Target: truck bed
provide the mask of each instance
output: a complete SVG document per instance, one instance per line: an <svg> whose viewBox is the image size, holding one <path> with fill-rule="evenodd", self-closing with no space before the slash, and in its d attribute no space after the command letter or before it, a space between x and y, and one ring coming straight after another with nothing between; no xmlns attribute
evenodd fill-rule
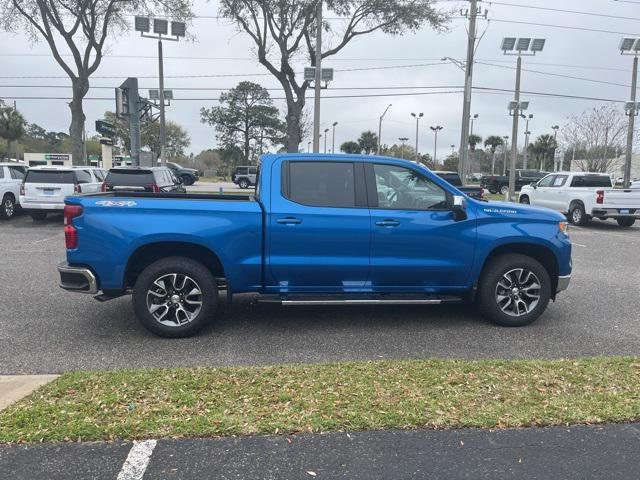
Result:
<svg viewBox="0 0 640 480"><path fill-rule="evenodd" d="M182 199L197 200L218 200L241 201L255 201L255 197L250 194L220 194L198 193L176 193L164 192L160 193L125 191L114 191L110 192L81 195L77 196L84 197L119 198L138 198L161 199L169 199L178 200Z"/></svg>

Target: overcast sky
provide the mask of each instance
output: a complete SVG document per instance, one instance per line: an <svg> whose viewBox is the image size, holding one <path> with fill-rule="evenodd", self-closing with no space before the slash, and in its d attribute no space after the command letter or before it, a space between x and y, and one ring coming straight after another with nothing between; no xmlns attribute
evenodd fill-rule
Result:
<svg viewBox="0 0 640 480"><path fill-rule="evenodd" d="M477 51L474 86L513 89L515 57L504 57L499 48L504 36L544 37L548 41L543 53L523 59L524 70L522 81L522 91L553 93L624 101L629 100L632 58L619 55L618 46L623 34L640 36L640 2L605 0L505 0L501 2L480 2L489 11L488 20L479 21L479 35L483 35ZM410 112L424 112L420 135L420 151L433 152L433 135L428 126L441 124L444 128L439 137L439 157L459 145L462 96L459 92L464 79L461 70L452 64L432 65L447 56L464 60L466 45L466 19L454 18L447 33L439 34L426 28L416 34L394 37L380 33L357 39L323 65L335 68L335 81L323 93L326 97L341 95L434 92L417 88L391 91L391 87L441 87L457 93L359 98L324 99L322 106L323 130L337 120L336 145L355 138L365 129L377 130L379 116L389 103L393 105L384 121L382 142L392 144L400 137L410 137L409 144L415 143L415 125ZM196 41L165 42L165 76L242 74L247 76L219 78L166 78L166 88L174 88L175 99L166 116L186 128L193 140L189 151L196 153L216 145L213 128L200 123L199 108L216 104L220 90L176 90L182 87L231 88L242 80L251 80L273 89L273 98L283 97L277 83L255 59L250 40L227 21L210 18L195 18L188 28ZM31 44L25 35L0 33L0 98L32 96L63 97L70 95L70 88L49 88L53 85L69 86L69 82L44 43ZM155 42L131 32L110 41L107 56L91 81L92 88L87 97L113 97L113 88L129 76L157 76L157 47ZM529 127L533 134L552 133L550 126L565 123L568 116L605 103L599 100L548 98L523 93L522 98L531 102L529 111L536 116ZM511 134L511 121L506 109L511 93L488 93L475 90L471 112L480 114L473 131L482 136ZM51 130L68 131L70 113L65 100L18 100L18 108L28 120ZM88 134L93 133L95 120L101 118L105 110L114 110L114 100L85 100ZM195 0L195 15L216 15L218 8L216 1ZM590 15L511 6L521 5L595 13ZM442 9L467 8L468 2L439 2ZM142 89L157 88L157 78L140 78ZM58 75L58 79L10 79L5 76L39 76ZM523 24L513 21L563 26L575 29ZM376 90L340 90L347 87L368 87ZM306 60L297 61L297 70L302 73ZM388 67L384 69L357 71L339 70ZM31 88L10 88L9 85L35 85ZM567 78L562 76L584 77L596 82ZM580 28L609 31L614 33L585 31Z"/></svg>

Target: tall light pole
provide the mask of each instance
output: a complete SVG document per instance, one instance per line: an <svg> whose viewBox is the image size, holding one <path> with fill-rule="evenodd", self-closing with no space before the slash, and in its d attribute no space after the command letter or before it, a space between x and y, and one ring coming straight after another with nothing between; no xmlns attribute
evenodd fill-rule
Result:
<svg viewBox="0 0 640 480"><path fill-rule="evenodd" d="M416 138L415 149L416 159L418 162L419 156L419 122L422 118L424 115L424 113L418 113L420 114L412 113L410 115L416 119Z"/></svg>
<svg viewBox="0 0 640 480"><path fill-rule="evenodd" d="M327 128L325 129L324 130L324 152L326 155L327 151L327 139L328 137L327 132L331 129Z"/></svg>
<svg viewBox="0 0 640 480"><path fill-rule="evenodd" d="M512 139L512 146L509 176L509 190L508 197L510 201L514 198L515 194L516 172L518 149L519 118L521 113L528 108L528 102L520 102L520 91L522 64L522 55L534 55L543 50L546 42L546 39L517 38L509 37L503 39L501 48L505 55L517 55L516 80L514 101L509 102L509 113L513 116Z"/></svg>
<svg viewBox="0 0 640 480"><path fill-rule="evenodd" d="M314 116L313 143L314 153L319 153L320 145L320 119L321 89L322 71L321 73L322 55L322 24L323 2L321 0L317 2L316 11L316 35L315 58L315 81L314 104Z"/></svg>
<svg viewBox="0 0 640 480"><path fill-rule="evenodd" d="M626 113L629 117L629 122L627 138L627 144L624 171L624 177L623 184L624 188L629 188L631 184L631 168L634 138L635 118L638 114L640 108L640 104L636 101L636 97L638 70L638 56L640 52L640 38L625 38L621 40L620 49L622 55L634 55L632 71L631 98L625 105L625 109Z"/></svg>
<svg viewBox="0 0 640 480"><path fill-rule="evenodd" d="M409 140L409 138L407 137L401 137L400 136L399 141L401 141L401 158L404 159L405 142Z"/></svg>
<svg viewBox="0 0 640 480"><path fill-rule="evenodd" d="M312 141L309 141L307 145L307 152L310 153L311 151Z"/></svg>
<svg viewBox="0 0 640 480"><path fill-rule="evenodd" d="M452 144L450 146L452 150L451 155L453 156L455 153L455 146L456 145Z"/></svg>
<svg viewBox="0 0 640 480"><path fill-rule="evenodd" d="M557 160L556 162L557 141L557 136L558 130L561 128L557 125L555 125L551 127L554 132L554 150L553 155L554 171L558 171L559 170L559 166ZM606 149L606 144L605 147Z"/></svg>
<svg viewBox="0 0 640 480"><path fill-rule="evenodd" d="M437 143L438 133L445 127L443 127L439 125L437 126L431 126L430 129L434 132L435 136L434 145L434 166L438 166L437 157Z"/></svg>
<svg viewBox="0 0 640 480"><path fill-rule="evenodd" d="M333 131L332 134L332 153L335 153L335 135L336 127L338 124L338 122L337 121L332 124Z"/></svg>
<svg viewBox="0 0 640 480"><path fill-rule="evenodd" d="M470 119L471 124L470 127L470 136L473 135L474 129L474 121L478 119L479 118L479 114L474 114Z"/></svg>
<svg viewBox="0 0 640 480"><path fill-rule="evenodd" d="M508 136L503 136L504 143L503 168L503 176L506 175L507 156L507 152L509 148L508 141L510 137Z"/></svg>
<svg viewBox="0 0 640 480"><path fill-rule="evenodd" d="M528 150L530 137L531 133L529 130L529 121L535 118L533 114L526 115L522 114L522 118L526 119L525 137L524 158L523 165L523 169L528 169Z"/></svg>
<svg viewBox="0 0 640 480"><path fill-rule="evenodd" d="M166 166L166 130L165 107L164 73L163 62L163 47L162 40L178 41L180 37L184 37L186 33L186 24L182 22L171 21L171 33L169 36L169 22L165 19L153 18L153 35L149 35L150 29L150 18L137 16L134 19L135 30L141 32L141 37L158 39L159 91L160 125L160 137L161 159L162 164Z"/></svg>
<svg viewBox="0 0 640 480"><path fill-rule="evenodd" d="M389 104L383 113L379 118L378 140L377 153L377 155L380 155L381 153L382 137L381 139L382 131L382 122L389 109L392 105L393 104Z"/></svg>

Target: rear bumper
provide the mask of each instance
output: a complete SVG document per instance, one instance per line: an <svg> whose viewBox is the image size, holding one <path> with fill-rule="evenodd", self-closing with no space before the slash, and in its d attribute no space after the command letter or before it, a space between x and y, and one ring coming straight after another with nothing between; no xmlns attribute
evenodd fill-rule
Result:
<svg viewBox="0 0 640 480"><path fill-rule="evenodd" d="M563 276L559 276L558 279L557 287L556 292L557 293L567 290L570 283L571 277L571 275L567 275Z"/></svg>
<svg viewBox="0 0 640 480"><path fill-rule="evenodd" d="M89 294L98 294L98 284L96 276L87 268L70 266L68 263L64 262L57 266L60 277L59 285L63 290Z"/></svg>
<svg viewBox="0 0 640 480"><path fill-rule="evenodd" d="M58 203L50 203L29 201L24 198L26 197L20 197L20 204L23 210L44 211L55 212L64 211L64 202Z"/></svg>
<svg viewBox="0 0 640 480"><path fill-rule="evenodd" d="M607 208L595 208L592 212L592 216L600 218L620 218L624 217L640 219L640 209L629 209Z"/></svg>

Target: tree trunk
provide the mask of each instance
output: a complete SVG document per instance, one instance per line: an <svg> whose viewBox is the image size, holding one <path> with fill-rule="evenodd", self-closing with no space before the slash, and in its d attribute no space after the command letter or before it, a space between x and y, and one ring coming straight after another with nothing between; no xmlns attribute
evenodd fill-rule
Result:
<svg viewBox="0 0 640 480"><path fill-rule="evenodd" d="M69 130L72 144L72 161L74 165L84 165L86 161L84 157L84 126L86 118L83 109L82 101L87 92L89 87L88 80L78 79L72 80L73 98L69 105L71 112L71 122Z"/></svg>
<svg viewBox="0 0 640 480"><path fill-rule="evenodd" d="M12 141L7 139L7 158L10 162L11 161L12 151L12 146L13 142Z"/></svg>
<svg viewBox="0 0 640 480"><path fill-rule="evenodd" d="M299 153L299 146L302 140L302 127L301 123L304 104L304 97L295 101L287 101L287 110L286 123L287 137L285 147L288 153Z"/></svg>

